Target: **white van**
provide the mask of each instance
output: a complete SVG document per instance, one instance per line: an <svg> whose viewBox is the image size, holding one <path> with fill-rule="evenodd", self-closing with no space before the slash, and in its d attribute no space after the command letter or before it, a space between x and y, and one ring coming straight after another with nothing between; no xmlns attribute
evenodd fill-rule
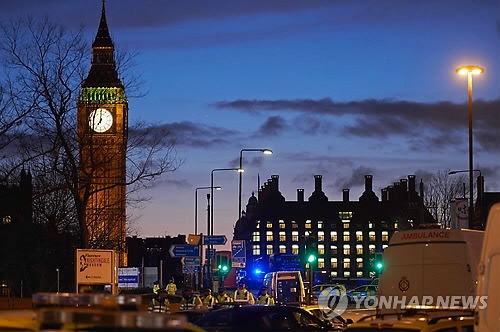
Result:
<svg viewBox="0 0 500 332"><path fill-rule="evenodd" d="M419 303L424 303L423 296L432 297L436 306L437 296L467 296L474 295L477 276L477 264L479 260L484 232L462 229L427 228L396 232L392 236L388 247L384 251L384 269L379 278L378 296L396 296L400 299L404 297L408 299L415 297L419 299Z"/></svg>
<svg viewBox="0 0 500 332"><path fill-rule="evenodd" d="M484 241L479 266L478 290L476 295L483 296L488 296L486 308L476 310L476 314L475 331L487 332L494 331L500 331L500 203L496 203L490 209L487 222Z"/></svg>
<svg viewBox="0 0 500 332"><path fill-rule="evenodd" d="M269 295L274 298L276 304L283 304L300 305L305 302L305 292L304 285L300 271L280 271L276 272L267 273L264 278L264 286L267 287Z"/></svg>

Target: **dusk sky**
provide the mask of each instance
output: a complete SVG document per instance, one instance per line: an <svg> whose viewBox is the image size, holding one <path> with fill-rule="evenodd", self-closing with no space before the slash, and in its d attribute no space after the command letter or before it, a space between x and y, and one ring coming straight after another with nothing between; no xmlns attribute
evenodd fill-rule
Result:
<svg viewBox="0 0 500 332"><path fill-rule="evenodd" d="M352 200L357 200L364 188L364 175L371 173L375 192L380 199L380 189L412 173L425 180L441 169L468 170L467 78L454 73L460 65L480 65L486 72L473 78L474 168L482 170L487 191L500 191L500 101L499 2L495 0L381 0L377 1L329 0L171 0L106 0L107 21L116 49L138 51L134 72L142 76L145 97L129 99L129 122L144 121L168 128L177 141L176 154L183 162L178 170L164 176L154 189L143 193L152 198L140 208L128 209L142 237L193 233L195 187L210 186L210 171L215 168L237 167L241 148L271 148L275 153L270 156L253 153L244 153L243 203L257 190L257 174L263 182L275 174L279 175L280 190L287 200L296 200L296 188L304 188L306 200L314 189L314 174L323 174L323 190L330 200L342 200L342 188L350 188ZM25 16L40 17L46 16L72 29L84 25L90 45L97 31L101 12L101 0L5 0L0 2L0 18L3 22ZM217 172L214 183L224 188L215 195L215 233L231 237L238 210L238 174L234 172ZM199 191L199 228L206 231L206 191Z"/></svg>

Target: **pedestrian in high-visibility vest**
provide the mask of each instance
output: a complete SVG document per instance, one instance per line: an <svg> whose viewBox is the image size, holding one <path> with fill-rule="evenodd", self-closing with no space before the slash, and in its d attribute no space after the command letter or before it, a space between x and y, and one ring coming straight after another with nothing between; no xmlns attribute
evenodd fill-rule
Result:
<svg viewBox="0 0 500 332"><path fill-rule="evenodd" d="M169 284L166 287L168 294L169 295L175 295L177 289L176 285L173 281L172 279Z"/></svg>
<svg viewBox="0 0 500 332"><path fill-rule="evenodd" d="M211 290L210 288L206 288L201 291L201 299L203 306L208 307L213 307L214 304L218 303L217 299L211 294Z"/></svg>
<svg viewBox="0 0 500 332"><path fill-rule="evenodd" d="M267 294L267 288L263 287L260 291L258 295L258 297L256 301L256 304L267 305L274 305L275 303L273 298Z"/></svg>
<svg viewBox="0 0 500 332"><path fill-rule="evenodd" d="M227 296L226 289L224 288L219 288L219 293L217 297L218 302L221 303L228 303L233 302L233 298L231 298L228 294Z"/></svg>
<svg viewBox="0 0 500 332"><path fill-rule="evenodd" d="M238 285L238 289L234 292L233 298L235 302L246 302L249 304L254 304L255 302L254 298L250 291L249 292L246 288L246 284L244 282L240 282Z"/></svg>
<svg viewBox="0 0 500 332"><path fill-rule="evenodd" d="M158 295L158 292L160 288L159 283L159 281L155 281L153 287L153 293L156 295Z"/></svg>
<svg viewBox="0 0 500 332"><path fill-rule="evenodd" d="M202 306L202 302L200 298L200 297L193 295L193 291L192 289L188 287L183 290L182 295L181 305L186 309L198 307Z"/></svg>

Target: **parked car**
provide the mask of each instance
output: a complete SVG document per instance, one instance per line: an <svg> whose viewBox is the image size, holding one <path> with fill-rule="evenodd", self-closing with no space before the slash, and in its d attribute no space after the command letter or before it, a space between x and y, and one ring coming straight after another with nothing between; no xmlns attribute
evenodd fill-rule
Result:
<svg viewBox="0 0 500 332"><path fill-rule="evenodd" d="M337 293L334 295L341 295L346 294L346 288L344 285L338 284L322 284L320 285L315 285L312 289L312 294L316 296L318 296L322 293L326 292L327 294L330 293Z"/></svg>
<svg viewBox="0 0 500 332"><path fill-rule="evenodd" d="M347 327L347 325L354 323L351 319L345 319L340 315L334 312L331 308L325 306L312 305L306 306L301 308L312 314L323 321L329 321L333 329L337 329L342 330Z"/></svg>
<svg viewBox="0 0 500 332"><path fill-rule="evenodd" d="M400 312L394 315L386 314L382 316L372 316L366 317L348 327L344 332L414 332L418 331L423 332L473 332L474 320L472 316L472 312L441 310L437 310L426 310L408 311L404 313Z"/></svg>
<svg viewBox="0 0 500 332"><path fill-rule="evenodd" d="M210 332L223 331L289 331L303 332L324 331L335 330L328 321L323 321L301 308L289 306L269 306L254 305L248 306L226 308L212 311L197 321L196 325Z"/></svg>

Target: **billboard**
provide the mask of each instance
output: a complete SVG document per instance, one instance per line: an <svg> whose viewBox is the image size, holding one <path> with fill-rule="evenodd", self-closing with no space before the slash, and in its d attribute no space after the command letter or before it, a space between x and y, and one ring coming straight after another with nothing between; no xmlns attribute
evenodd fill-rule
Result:
<svg viewBox="0 0 500 332"><path fill-rule="evenodd" d="M85 284L89 285L96 284L115 284L117 277L117 259L115 259L114 250L76 249L76 278L77 284Z"/></svg>

